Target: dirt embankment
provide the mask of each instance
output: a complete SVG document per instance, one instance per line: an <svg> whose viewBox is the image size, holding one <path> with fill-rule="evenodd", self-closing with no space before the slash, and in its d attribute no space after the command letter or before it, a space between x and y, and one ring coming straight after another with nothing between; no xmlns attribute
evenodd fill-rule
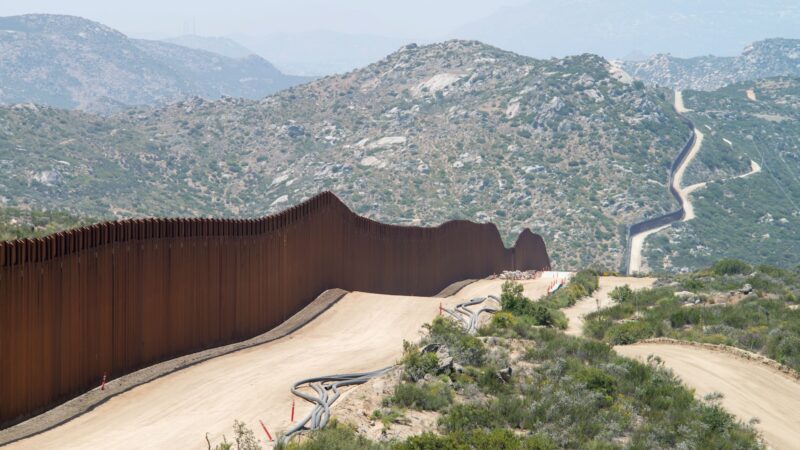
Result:
<svg viewBox="0 0 800 450"><path fill-rule="evenodd" d="M752 358L745 356L745 352L735 349L680 343L662 341L614 347L619 354L645 361L649 355L656 355L686 384L694 389L699 397L716 392L723 394L722 406L745 422L755 417L759 422L756 426L769 446L778 449L795 449L800 441L800 383L791 375L765 362L757 354Z"/></svg>

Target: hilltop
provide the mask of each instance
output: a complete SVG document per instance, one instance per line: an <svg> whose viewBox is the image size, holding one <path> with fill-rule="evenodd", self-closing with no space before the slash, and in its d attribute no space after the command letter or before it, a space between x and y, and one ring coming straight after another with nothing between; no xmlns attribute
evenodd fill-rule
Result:
<svg viewBox="0 0 800 450"><path fill-rule="evenodd" d="M260 98L284 88L307 81L307 78L284 75L266 60L253 55L236 59L201 50L192 49L164 42L132 39L117 31L98 23L77 17L54 15L33 14L0 18L0 104L32 103L62 108L108 113L138 105L164 104L192 96L216 99L225 96Z"/></svg>
<svg viewBox="0 0 800 450"><path fill-rule="evenodd" d="M161 215L214 215L250 217L272 212L325 189L332 190L359 213L381 221L404 224L435 224L455 217L495 222L508 240L526 226L544 235L555 261L565 267L581 263L618 267L624 251L626 224L673 209L666 187L669 164L691 134L669 107L664 94L630 82L603 58L587 55L540 61L471 41L450 41L422 47L410 45L365 68L285 90L259 101L228 98L212 102L197 98L154 109L137 109L105 119L83 113L31 106L0 109L0 164L9 177L0 181L0 193L8 202L37 209L68 208L68 212L102 218Z"/></svg>
<svg viewBox="0 0 800 450"><path fill-rule="evenodd" d="M746 47L739 56L731 57L706 56L691 58L679 58L663 53L643 61L630 61L622 64L623 68L634 77L638 78L649 84L683 89L714 90L730 84L778 76L800 76L800 40L786 39L770 39L756 42Z"/></svg>

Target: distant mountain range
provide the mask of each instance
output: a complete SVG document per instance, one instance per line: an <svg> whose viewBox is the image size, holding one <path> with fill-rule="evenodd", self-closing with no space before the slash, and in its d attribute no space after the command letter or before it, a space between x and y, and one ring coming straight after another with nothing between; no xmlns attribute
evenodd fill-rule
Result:
<svg viewBox="0 0 800 450"><path fill-rule="evenodd" d="M105 113L114 112L131 106L162 104L193 96L199 96L211 99L230 96L256 99L310 79L284 75L265 59L252 55L237 59L158 41L130 39L121 33L101 24L77 17L39 14L0 18L0 104L30 103Z"/></svg>
<svg viewBox="0 0 800 450"><path fill-rule="evenodd" d="M312 31L292 33L273 33L261 36L255 36L239 34L228 37L212 37L193 35L186 35L167 39L163 41L183 46L208 51L233 58L242 58L255 53L272 62L283 72L304 76L321 76L347 72L367 65L409 43L403 39L366 35L358 35L329 31Z"/></svg>
<svg viewBox="0 0 800 450"><path fill-rule="evenodd" d="M631 61L623 63L622 67L631 75L649 84L685 89L714 90L730 84L778 76L800 76L800 40L784 39L769 39L747 46L739 56L729 57L706 56L685 59L663 54L641 61Z"/></svg>
<svg viewBox="0 0 800 450"><path fill-rule="evenodd" d="M309 76L317 76L344 73L367 65L384 57L388 54L409 43L406 39L367 35L352 34L330 31L312 31L292 33L273 33L261 36L233 35L232 39L272 62L286 73Z"/></svg>
<svg viewBox="0 0 800 450"><path fill-rule="evenodd" d="M177 37L165 39L163 41L181 46L210 52L231 58L245 58L256 53L232 39L224 37L214 37L195 35L183 35Z"/></svg>
<svg viewBox="0 0 800 450"><path fill-rule="evenodd" d="M633 52L646 54L669 53L680 56L690 56L711 54L728 56L736 54L749 43L769 37L800 37L800 4L795 0L588 0L532 0L523 5L505 8L486 18L465 26L449 35L456 38L473 39L533 57L557 57L588 52L611 58L625 58Z"/></svg>

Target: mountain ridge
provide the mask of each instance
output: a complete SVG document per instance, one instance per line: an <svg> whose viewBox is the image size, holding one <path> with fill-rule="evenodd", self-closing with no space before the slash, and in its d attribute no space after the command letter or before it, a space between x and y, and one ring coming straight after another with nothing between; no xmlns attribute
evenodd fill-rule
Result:
<svg viewBox="0 0 800 450"><path fill-rule="evenodd" d="M656 55L643 61L632 61L624 62L620 65L632 76L649 84L675 88L711 91L736 83L779 76L800 76L800 39L773 38L755 42L744 48L740 55L731 57L705 56L690 58L680 58L665 54Z"/></svg>
<svg viewBox="0 0 800 450"><path fill-rule="evenodd" d="M118 31L96 22L73 16L32 14L0 18L0 87L0 104L34 103L69 109L77 109L107 114L132 106L164 104L197 94L213 100L226 95L253 98L260 98L283 88L308 81L308 78L282 75L270 62L256 56L240 59L233 59L207 52L156 41L130 39Z"/></svg>

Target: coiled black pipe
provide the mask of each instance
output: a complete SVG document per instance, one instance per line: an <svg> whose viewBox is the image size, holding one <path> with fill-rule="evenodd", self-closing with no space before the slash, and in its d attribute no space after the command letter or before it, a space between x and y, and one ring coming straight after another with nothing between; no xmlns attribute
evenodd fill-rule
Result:
<svg viewBox="0 0 800 450"><path fill-rule="evenodd" d="M331 414L331 406L341 395L339 388L352 385L362 384L374 377L384 375L397 365L393 365L371 372L331 375L304 379L297 382L292 386L291 391L294 395L314 404L312 411L288 430L279 438L279 442L286 443L296 434L305 431L322 429L329 421ZM492 307L484 307L476 311L471 311L468 307L485 302L489 298L499 303L500 299L495 296L491 295L487 297L477 297L465 302L457 304L453 310L444 308L442 309L455 318L471 334L475 334L477 330L477 324L480 314L487 312L492 313L500 310ZM314 390L316 395L310 394L300 389L306 385Z"/></svg>

